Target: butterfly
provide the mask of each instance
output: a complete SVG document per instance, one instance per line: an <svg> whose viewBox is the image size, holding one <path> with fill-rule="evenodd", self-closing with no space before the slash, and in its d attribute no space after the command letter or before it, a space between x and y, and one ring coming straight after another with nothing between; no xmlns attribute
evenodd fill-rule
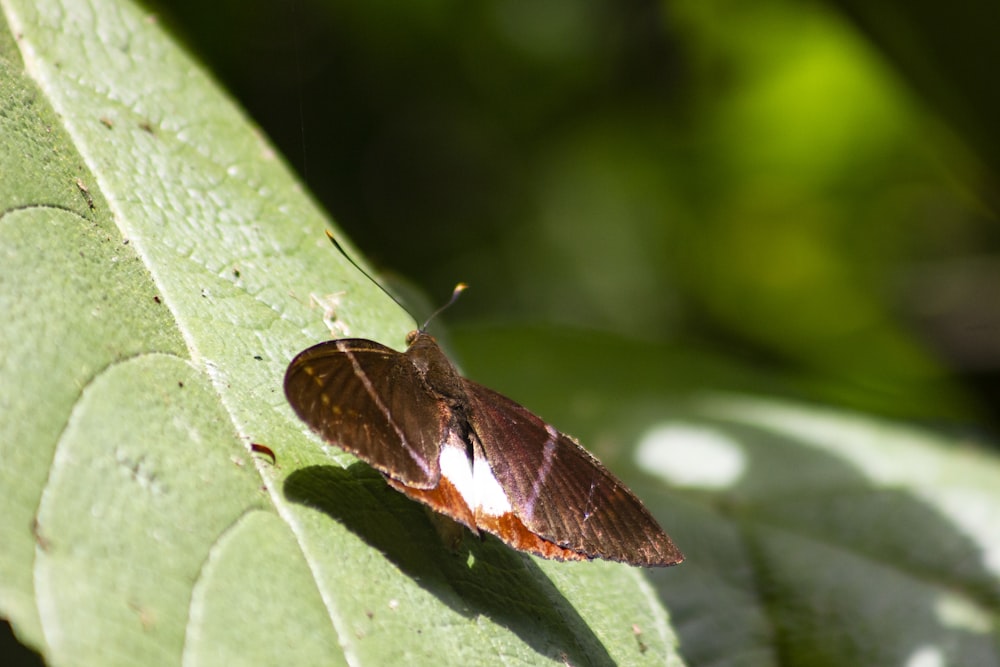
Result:
<svg viewBox="0 0 1000 667"><path fill-rule="evenodd" d="M467 527L472 533L489 532L513 548L548 559L573 560L605 559L645 567L675 565L684 557L634 493L577 442L514 401L474 381L463 378L432 336L419 329L407 335L405 353L367 339L351 338L326 341L304 350L290 362L284 380L285 395L297 415L326 441L350 452L380 472L394 489Z"/></svg>

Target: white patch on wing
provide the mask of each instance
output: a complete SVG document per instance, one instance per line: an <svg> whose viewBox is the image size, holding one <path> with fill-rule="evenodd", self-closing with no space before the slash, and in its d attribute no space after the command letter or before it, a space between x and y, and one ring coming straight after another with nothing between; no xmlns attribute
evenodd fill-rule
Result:
<svg viewBox="0 0 1000 667"><path fill-rule="evenodd" d="M469 459L465 447L448 442L442 447L439 461L441 474L451 482L474 513L478 511L491 516L499 516L512 510L510 502L486 461L481 459L474 463Z"/></svg>
<svg viewBox="0 0 1000 667"><path fill-rule="evenodd" d="M483 513L492 516L500 516L505 513L512 511L512 507L505 492L495 477L486 459L478 459L473 466L473 482L477 491L477 505Z"/></svg>
<svg viewBox="0 0 1000 667"><path fill-rule="evenodd" d="M476 495L471 462L464 449L453 445L449 443L445 443L441 450L439 461L441 475L449 480L458 491L470 508L474 510L476 506L475 501Z"/></svg>

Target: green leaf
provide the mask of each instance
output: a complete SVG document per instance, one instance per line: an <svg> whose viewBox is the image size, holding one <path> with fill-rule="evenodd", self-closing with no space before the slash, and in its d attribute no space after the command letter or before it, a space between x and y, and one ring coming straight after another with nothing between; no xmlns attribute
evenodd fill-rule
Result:
<svg viewBox="0 0 1000 667"><path fill-rule="evenodd" d="M292 413L280 388L286 364L297 351L331 334L365 336L399 346L412 321L330 247L322 232L327 223L268 145L204 72L165 35L154 17L123 1L11 0L3 3L5 29L0 30L0 184L2 240L0 354L0 609L20 639L53 664L565 664L680 664L662 601L640 571L611 563L553 564L512 552L493 540L469 541L463 558L445 550L421 508L388 489L379 476L347 455L321 446ZM274 449L278 464L251 453L251 441Z"/></svg>
<svg viewBox="0 0 1000 667"><path fill-rule="evenodd" d="M689 664L885 665L1000 664L1000 461L963 440L846 414L700 393L712 385L745 386L715 360L628 341L530 340L511 331L459 339L470 374L512 395L583 439L644 498L689 558L682 566L646 574L617 564L551 564L510 551L494 540L467 540L461 557L444 548L422 509L389 489L372 470L310 436L285 403L280 384L286 363L297 351L332 334L365 336L398 346L413 322L329 247L322 233L326 222L271 150L196 65L165 37L153 18L125 3L6 0L0 40L0 253L0 510L0 609L19 637L52 664L680 664L664 605L669 605ZM278 465L252 453L251 441L275 450Z"/></svg>
<svg viewBox="0 0 1000 667"><path fill-rule="evenodd" d="M712 491L710 500L692 503L672 527L694 563L686 577L664 582L684 645L699 649L685 654L696 665L717 657L764 651L786 665L868 665L911 664L1000 665L1000 460L964 442L870 419L764 401L717 397L700 404L701 420L675 419L647 433L637 455L676 485ZM722 627L740 627L744 629L726 646L688 640L704 631L698 612L713 603L725 609L712 621ZM687 451L700 446L701 466L664 459L681 448ZM702 522L706 511L713 515L711 522Z"/></svg>

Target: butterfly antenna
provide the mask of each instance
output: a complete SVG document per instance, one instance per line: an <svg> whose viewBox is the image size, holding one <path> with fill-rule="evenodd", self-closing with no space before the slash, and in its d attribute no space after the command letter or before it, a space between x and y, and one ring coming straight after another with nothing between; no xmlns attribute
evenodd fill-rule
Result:
<svg viewBox="0 0 1000 667"><path fill-rule="evenodd" d="M329 230L325 230L327 237L334 246L346 259L353 266L373 283L395 303L406 312L409 313L408 309L391 293L378 281L376 280L356 262L353 259L344 249ZM447 303L437 309L424 323L419 329L422 333L429 324L436 316L449 307L456 301L458 297L468 286L463 283L459 283L454 289L451 297Z"/></svg>
<svg viewBox="0 0 1000 667"><path fill-rule="evenodd" d="M345 258L348 262L373 283L396 304L403 310L409 314L409 310L391 293L378 281L375 279L356 262L353 259L344 249L329 230L325 230L327 237L334 246Z"/></svg>
<svg viewBox="0 0 1000 667"><path fill-rule="evenodd" d="M464 290L468 287L465 283L458 283L455 287L449 301L440 307L430 315L420 328L419 331L424 332L429 324L434 318L453 304Z"/></svg>

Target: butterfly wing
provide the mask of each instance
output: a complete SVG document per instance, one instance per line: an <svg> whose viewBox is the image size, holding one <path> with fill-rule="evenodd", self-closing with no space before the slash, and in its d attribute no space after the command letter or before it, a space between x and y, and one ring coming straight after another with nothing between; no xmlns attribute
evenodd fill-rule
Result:
<svg viewBox="0 0 1000 667"><path fill-rule="evenodd" d="M469 417L494 476L509 498L513 513L529 531L562 548L589 558L597 557L642 566L665 566L682 562L683 556L648 511L629 489L581 446L515 402L479 384L465 380L470 403Z"/></svg>
<svg viewBox="0 0 1000 667"><path fill-rule="evenodd" d="M326 440L357 456L387 476L411 487L425 489L436 487L440 477L439 452L448 415L443 412L438 401L422 389L418 373L409 359L403 354L376 342L363 339L342 339L324 342L309 348L295 357L288 367L284 382L286 396L298 416Z"/></svg>

